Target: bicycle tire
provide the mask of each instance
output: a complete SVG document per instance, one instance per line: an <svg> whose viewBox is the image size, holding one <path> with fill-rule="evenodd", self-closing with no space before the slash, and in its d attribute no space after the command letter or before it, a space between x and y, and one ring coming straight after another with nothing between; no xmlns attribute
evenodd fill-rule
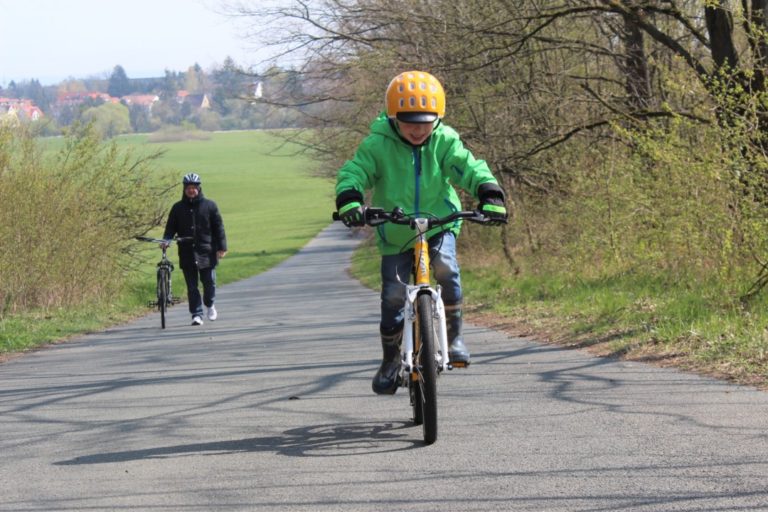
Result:
<svg viewBox="0 0 768 512"><path fill-rule="evenodd" d="M435 347L436 339L433 323L433 304L431 296L427 294L423 294L417 297L417 308L419 341L417 354L418 384L423 421L422 425L424 442L429 445L437 441L438 431L437 388L437 367Z"/></svg>
<svg viewBox="0 0 768 512"><path fill-rule="evenodd" d="M161 316L161 328L165 330L166 324L166 314L168 303L168 274L166 270L162 268L158 270L157 295L158 308Z"/></svg>

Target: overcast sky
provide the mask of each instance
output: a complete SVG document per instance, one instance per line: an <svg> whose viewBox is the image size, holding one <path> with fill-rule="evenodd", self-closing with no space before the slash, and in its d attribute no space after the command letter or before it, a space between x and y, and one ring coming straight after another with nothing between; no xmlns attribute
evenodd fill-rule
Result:
<svg viewBox="0 0 768 512"><path fill-rule="evenodd" d="M183 71L197 62L205 71L214 65L220 65L228 55L245 68L257 64L268 55L258 51L257 42L244 39L242 26L220 13L222 0L0 0L0 85L5 86L11 81L38 79L44 85L51 85L69 77L82 78L109 76L116 65L121 65L129 78L164 76L164 70Z"/></svg>

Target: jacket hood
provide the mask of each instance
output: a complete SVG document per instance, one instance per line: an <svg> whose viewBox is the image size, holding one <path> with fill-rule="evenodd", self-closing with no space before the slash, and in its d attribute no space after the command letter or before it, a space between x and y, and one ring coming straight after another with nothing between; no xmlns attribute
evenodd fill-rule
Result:
<svg viewBox="0 0 768 512"><path fill-rule="evenodd" d="M402 138L398 134L393 122L389 120L385 113L382 113L371 122L370 129L371 133L378 134L394 140L398 140Z"/></svg>
<svg viewBox="0 0 768 512"><path fill-rule="evenodd" d="M371 132L395 140L402 142L408 146L413 147L413 145L403 137L399 133L394 121L389 119L385 112L383 112L371 123L370 128ZM434 123L434 128L433 135L437 130L441 123L439 120ZM431 137L421 144L422 146L428 144Z"/></svg>

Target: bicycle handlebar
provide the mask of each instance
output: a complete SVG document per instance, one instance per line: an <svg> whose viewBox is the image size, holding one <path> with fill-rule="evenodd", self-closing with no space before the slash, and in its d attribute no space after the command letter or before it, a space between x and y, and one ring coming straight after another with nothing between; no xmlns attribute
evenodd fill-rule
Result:
<svg viewBox="0 0 768 512"><path fill-rule="evenodd" d="M370 226L377 226L386 222L414 227L417 217L413 215L405 214L401 208L397 207L390 212L385 211L383 208L362 206L364 223ZM479 210L474 210L470 211L457 211L444 217L423 217L427 219L429 229L456 221L462 219L481 224L489 223L489 219ZM332 218L335 222L340 220L338 212L333 212Z"/></svg>
<svg viewBox="0 0 768 512"><path fill-rule="evenodd" d="M192 241L194 237L177 237L170 239L159 239L143 236L136 236L135 239L139 241L149 242L154 243L163 243L170 244L174 242L179 243L183 242Z"/></svg>

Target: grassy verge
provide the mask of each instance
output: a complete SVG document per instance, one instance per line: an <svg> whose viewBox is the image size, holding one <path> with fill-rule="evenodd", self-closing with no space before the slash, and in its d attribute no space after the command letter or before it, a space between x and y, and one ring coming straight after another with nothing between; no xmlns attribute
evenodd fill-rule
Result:
<svg viewBox="0 0 768 512"><path fill-rule="evenodd" d="M768 306L768 301L762 295L747 307L734 298L737 294L732 290L723 290L717 283L670 282L669 277L660 273L656 275L625 274L587 280L570 274L518 275L500 258L459 249L467 319L502 330L514 336L532 337L538 341L587 350L598 356L614 357L673 367L761 388L768 388L768 317L762 313ZM379 257L374 244L366 243L353 256L352 274L374 290L379 288Z"/></svg>
<svg viewBox="0 0 768 512"><path fill-rule="evenodd" d="M767 305L763 297L746 307L733 298L734 294L711 283L701 283L695 286L668 281L663 275L620 275L588 280L566 275L520 276L502 275L490 269L467 267L463 272L468 301L474 308L477 319L503 327L515 334L530 335L541 340L589 350L598 355L623 358L679 368L758 387L768 387L768 320L761 313Z"/></svg>
<svg viewBox="0 0 768 512"><path fill-rule="evenodd" d="M228 238L229 252L217 270L218 284L224 284L260 273L292 255L329 223L329 214L333 207L331 182L311 175L312 162L304 157L291 156L293 148L281 146L282 140L266 131L213 133L209 139L152 144L142 135L121 138L120 143L148 153L162 149L166 151L160 162L161 166L178 174L179 180L185 172L194 171L202 176L204 194L218 203L221 210ZM148 312L145 305L154 293L154 265L160 255L156 247L147 244L143 260L120 296L102 298L98 303L69 308L29 312L5 317L0 323L0 355L22 351L74 335L97 330ZM184 297L184 287L181 271L174 272L174 293ZM172 260L177 261L176 252L171 250ZM179 185L178 198L182 195Z"/></svg>

